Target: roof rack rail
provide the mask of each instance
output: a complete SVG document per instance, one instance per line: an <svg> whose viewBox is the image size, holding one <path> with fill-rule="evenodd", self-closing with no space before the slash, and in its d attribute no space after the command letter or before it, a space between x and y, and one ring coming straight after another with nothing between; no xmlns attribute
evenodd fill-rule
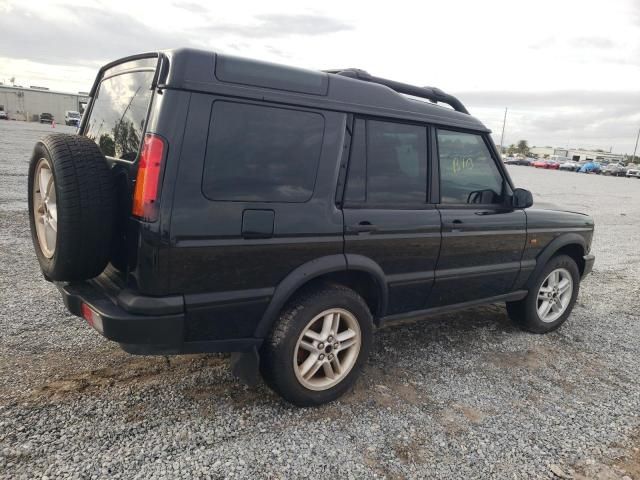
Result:
<svg viewBox="0 0 640 480"><path fill-rule="evenodd" d="M364 70L353 68L348 69L326 70L327 73L335 74L373 83L384 85L399 93L427 99L435 103L439 102L444 103L450 106L456 111L468 114L470 114L462 102L455 97L446 93L435 87L420 87L378 77L373 76Z"/></svg>

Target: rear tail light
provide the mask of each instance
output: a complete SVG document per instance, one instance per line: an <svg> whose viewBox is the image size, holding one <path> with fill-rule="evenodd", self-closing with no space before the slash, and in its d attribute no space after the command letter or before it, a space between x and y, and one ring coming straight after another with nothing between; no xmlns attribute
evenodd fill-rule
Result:
<svg viewBox="0 0 640 480"><path fill-rule="evenodd" d="M152 134L146 134L144 138L142 149L139 162L134 194L132 211L133 215L145 221L152 222L157 220L161 185L160 185L166 148L164 140L159 136Z"/></svg>
<svg viewBox="0 0 640 480"><path fill-rule="evenodd" d="M102 319L99 314L90 308L86 303L81 303L81 313L83 318L95 329L101 333L103 333L103 326Z"/></svg>

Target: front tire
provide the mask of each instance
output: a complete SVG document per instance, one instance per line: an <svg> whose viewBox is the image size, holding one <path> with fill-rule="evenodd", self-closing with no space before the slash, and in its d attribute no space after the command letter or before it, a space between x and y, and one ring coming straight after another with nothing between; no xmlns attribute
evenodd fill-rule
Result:
<svg viewBox="0 0 640 480"><path fill-rule="evenodd" d="M534 333L546 333L556 329L565 322L572 310L579 292L580 274L576 262L570 257L566 255L558 255L551 258L547 264L537 276L529 293L524 299L516 302L507 302L507 310L511 319L524 330Z"/></svg>
<svg viewBox="0 0 640 480"><path fill-rule="evenodd" d="M371 314L364 300L355 291L340 285L330 285L296 296L283 311L262 348L260 370L268 386L289 402L302 407L320 405L337 399L352 387L368 357L372 342L373 326Z"/></svg>

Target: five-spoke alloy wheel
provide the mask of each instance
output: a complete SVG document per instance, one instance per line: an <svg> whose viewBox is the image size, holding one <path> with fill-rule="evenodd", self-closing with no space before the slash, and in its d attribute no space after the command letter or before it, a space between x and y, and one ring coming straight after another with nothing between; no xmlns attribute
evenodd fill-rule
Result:
<svg viewBox="0 0 640 480"><path fill-rule="evenodd" d="M295 296L282 311L265 341L260 352L260 369L265 382L275 391L290 402L299 406L318 405L332 401L344 394L355 382L370 350L373 332L372 316L368 306L360 295L353 290L341 285L330 284L317 286Z"/></svg>
<svg viewBox="0 0 640 480"><path fill-rule="evenodd" d="M340 382L351 370L355 364L361 346L361 336L359 324L353 314L343 309L333 308L322 312L314 317L305 328L299 337L293 356L294 367L297 378L303 386L311 390L324 390L330 388Z"/></svg>
<svg viewBox="0 0 640 480"><path fill-rule="evenodd" d="M539 289L537 303L537 310L540 320L546 323L551 323L558 319L566 310L570 303L573 291L573 279L569 271L564 268L558 268L550 273L545 279Z"/></svg>
<svg viewBox="0 0 640 480"><path fill-rule="evenodd" d="M36 166L36 172L33 181L33 200L34 215L37 238L43 255L47 258L52 258L55 252L57 237L57 210L55 182L50 163L46 158L40 158Z"/></svg>
<svg viewBox="0 0 640 480"><path fill-rule="evenodd" d="M576 260L567 255L560 254L550 258L541 270L533 277L528 296L521 300L507 303L507 310L512 320L525 330L535 333L546 333L558 328L569 316L575 303L579 289L580 273Z"/></svg>

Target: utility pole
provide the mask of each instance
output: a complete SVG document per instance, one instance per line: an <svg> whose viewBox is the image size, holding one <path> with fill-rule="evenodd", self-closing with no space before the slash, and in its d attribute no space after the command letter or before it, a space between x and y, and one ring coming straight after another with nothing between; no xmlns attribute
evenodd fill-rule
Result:
<svg viewBox="0 0 640 480"><path fill-rule="evenodd" d="M640 138L640 129L639 129L635 144L634 150L632 158L632 163L635 163L635 158L638 145L638 141Z"/></svg>
<svg viewBox="0 0 640 480"><path fill-rule="evenodd" d="M505 129L507 113L508 108L505 108L502 131L500 145L500 154L502 155L503 146L503 142Z"/></svg>

